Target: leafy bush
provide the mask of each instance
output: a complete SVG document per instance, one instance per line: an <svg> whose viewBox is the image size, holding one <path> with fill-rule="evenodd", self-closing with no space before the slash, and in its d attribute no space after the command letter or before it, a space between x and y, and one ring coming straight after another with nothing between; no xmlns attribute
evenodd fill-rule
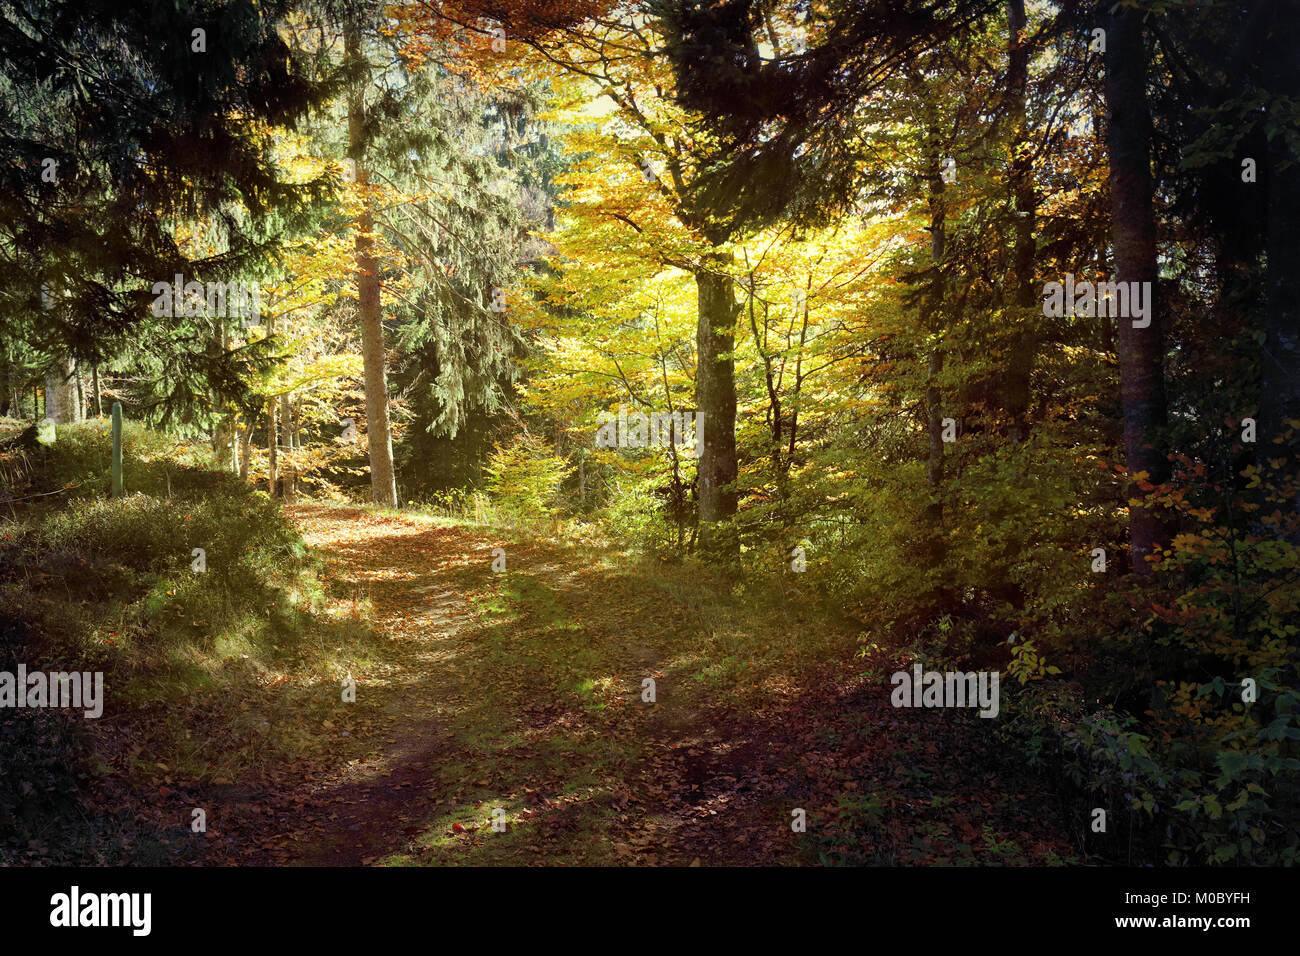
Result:
<svg viewBox="0 0 1300 956"><path fill-rule="evenodd" d="M1211 481L1202 465L1183 457L1176 482L1155 491L1155 500L1179 515L1183 529L1156 558L1154 580L1113 587L1109 621L1120 622L1119 603L1135 609L1127 624L1105 632L1075 682L1029 679L1022 695L1012 697L1008 727L1031 761L1069 784L1072 817L1082 821L1092 807L1109 808L1125 820L1124 862L1164 862L1172 864L1295 864L1300 859L1300 695L1296 691L1295 647L1300 608L1300 559L1294 518L1283 505L1296 492L1294 479L1263 481L1253 465L1242 472L1242 481ZM1093 853L1116 859L1117 843L1081 826ZM1101 699L1115 702L1111 709L1085 703Z"/></svg>
<svg viewBox="0 0 1300 956"><path fill-rule="evenodd" d="M558 456L550 445L538 437L524 432L508 445L497 444L486 468L488 479L487 485L497 511L505 520L526 523L552 517L559 512L558 497L561 485L572 469L564 459Z"/></svg>

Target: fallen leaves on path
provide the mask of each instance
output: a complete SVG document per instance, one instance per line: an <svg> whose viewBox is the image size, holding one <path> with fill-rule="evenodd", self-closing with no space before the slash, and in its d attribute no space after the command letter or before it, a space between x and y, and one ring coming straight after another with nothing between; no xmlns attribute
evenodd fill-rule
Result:
<svg viewBox="0 0 1300 956"><path fill-rule="evenodd" d="M817 863L1037 862L1068 850L1058 834L1043 831L1045 796L1004 786L988 767L979 726L956 715L892 709L886 688L858 677L853 635L818 621L822 660L797 662L772 650L806 625L799 608L784 622L715 591L691 569L652 567L591 545L532 539L413 515L384 515L358 508L301 504L290 509L305 538L330 564L330 613L366 620L377 634L374 658L355 661L356 703L343 703L319 730L339 743L331 761L289 768L270 781L185 796L214 804L205 861L238 864L524 864L735 865ZM791 831L793 809L807 811L808 833ZM491 570L495 548L505 549L508 572ZM656 700L643 700L644 679L655 680Z"/></svg>

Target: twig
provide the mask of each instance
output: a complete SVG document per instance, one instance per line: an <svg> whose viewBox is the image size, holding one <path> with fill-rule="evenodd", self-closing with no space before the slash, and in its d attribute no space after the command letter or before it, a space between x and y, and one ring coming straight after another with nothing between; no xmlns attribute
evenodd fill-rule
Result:
<svg viewBox="0 0 1300 956"><path fill-rule="evenodd" d="M53 490L49 492L39 493L27 496L12 498L5 498L6 503L12 503L18 501L56 494L65 492L89 483L84 480L68 487Z"/></svg>

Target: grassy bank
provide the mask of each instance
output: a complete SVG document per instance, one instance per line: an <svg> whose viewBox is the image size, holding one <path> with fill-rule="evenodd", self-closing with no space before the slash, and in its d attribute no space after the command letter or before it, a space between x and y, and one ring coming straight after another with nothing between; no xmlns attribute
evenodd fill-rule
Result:
<svg viewBox="0 0 1300 956"><path fill-rule="evenodd" d="M254 777L324 749L317 730L339 694L340 680L365 661L371 641L363 620L327 616L317 565L269 496L209 466L204 449L128 426L125 437L125 498L107 498L108 424L104 421L60 427L57 442L48 448L17 442L22 423L5 423L6 512L0 520L0 670L103 672L103 716L87 719L79 709L0 709L0 862L148 862L182 854L190 829L159 833L142 821L129 795L146 788Z"/></svg>

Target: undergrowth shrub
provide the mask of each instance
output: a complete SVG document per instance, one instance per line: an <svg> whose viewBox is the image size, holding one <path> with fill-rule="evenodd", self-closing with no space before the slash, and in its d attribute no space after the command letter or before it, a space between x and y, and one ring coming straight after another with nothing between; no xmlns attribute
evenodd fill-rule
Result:
<svg viewBox="0 0 1300 956"><path fill-rule="evenodd" d="M1096 856L1124 863L1293 865L1300 857L1300 696L1297 692L1296 639L1300 623L1300 527L1287 505L1296 492L1295 479L1264 481L1252 465L1236 479L1211 480L1202 465L1183 458L1173 483L1153 490L1153 501L1178 516L1181 529L1155 559L1152 579L1111 586L1109 621L1120 622L1119 602L1133 609L1127 623L1105 631L1070 683L1046 679L1012 695L1007 730L1032 762L1070 785L1063 796L1083 842ZM1084 823L1094 808L1107 809L1122 822L1104 835Z"/></svg>
<svg viewBox="0 0 1300 956"><path fill-rule="evenodd" d="M945 454L942 490L928 493L923 457L872 460L855 449L821 451L782 488L762 474L745 478L755 491L730 526L740 538L754 587L816 593L827 605L843 607L863 625L864 653L886 650L922 661L928 669L991 669L1003 674L1003 744L1056 785L1063 819L1086 855L1118 864L1295 864L1300 834L1300 733L1296 694L1300 628L1300 527L1295 516L1297 477L1245 466L1240 445L1217 452L1207 445L1198 459L1175 455L1175 476L1162 488L1140 483L1152 507L1164 510L1174 531L1146 576L1128 573L1126 476L1067 422L1041 424L1026 442L1008 446L994 433L971 433ZM804 572L793 572L791 548L804 548ZM1107 831L1092 829L1096 809L1107 811Z"/></svg>
<svg viewBox="0 0 1300 956"><path fill-rule="evenodd" d="M525 523L549 519L560 513L559 491L571 467L544 439L525 433L516 437L510 445L496 445L485 470L488 476L487 486L498 515L507 521Z"/></svg>

